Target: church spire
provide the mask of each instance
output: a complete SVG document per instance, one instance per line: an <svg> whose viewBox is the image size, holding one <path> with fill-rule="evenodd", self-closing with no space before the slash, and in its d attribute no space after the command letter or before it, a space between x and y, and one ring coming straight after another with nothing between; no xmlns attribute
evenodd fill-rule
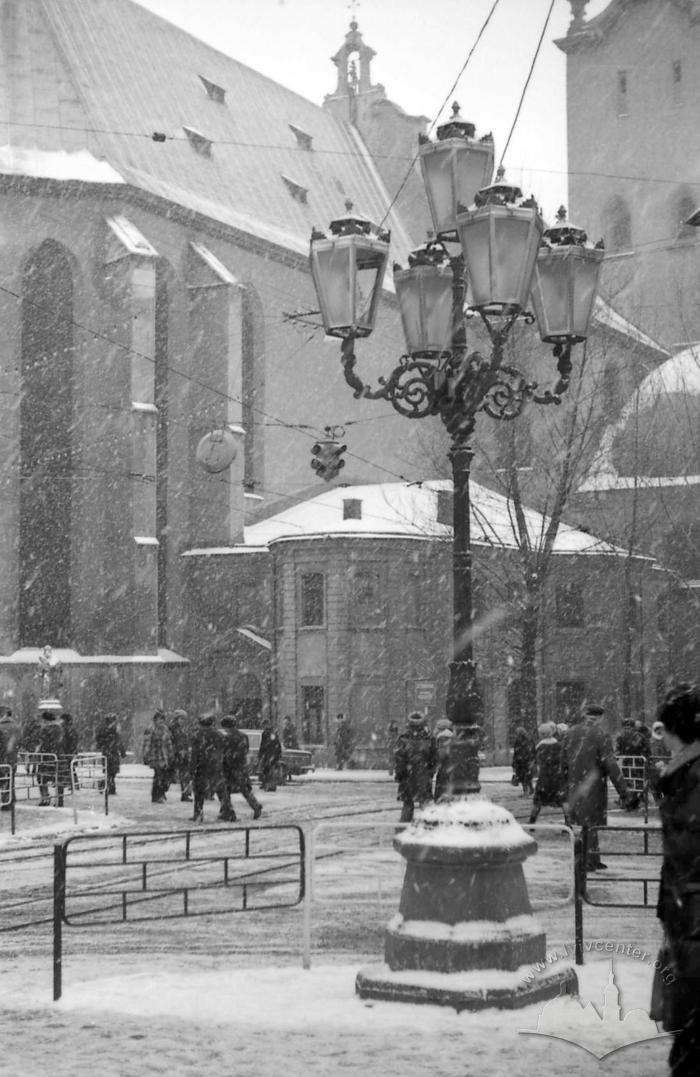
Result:
<svg viewBox="0 0 700 1077"><path fill-rule="evenodd" d="M345 41L338 52L331 58L338 70L338 81L335 93L339 96L354 96L360 93L364 93L372 89L370 74L370 64L376 54L374 50L365 44L359 30L357 20L353 17L349 30L345 37Z"/></svg>

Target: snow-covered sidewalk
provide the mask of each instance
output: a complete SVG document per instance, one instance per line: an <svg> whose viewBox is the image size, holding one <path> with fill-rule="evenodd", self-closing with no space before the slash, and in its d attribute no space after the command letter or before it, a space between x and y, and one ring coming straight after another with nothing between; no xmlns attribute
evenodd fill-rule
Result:
<svg viewBox="0 0 700 1077"><path fill-rule="evenodd" d="M559 1077L564 1073L581 1077L612 1073L617 1077L657 1077L664 1073L669 1038L655 1035L655 1027L645 1017L651 981L651 967L645 961L615 958L616 999L610 1000L611 959L593 960L580 970L581 1000L567 997L550 1002L543 1017L543 1003L514 1011L457 1012L442 1007L361 1001L353 990L358 965L326 965L306 971L297 967L231 967L231 959L145 954L128 970L118 957L68 958L64 999L50 1003L50 984L45 963L32 968L33 960L6 961L0 1015L0 1055L3 1077L25 1077L42 1058L53 1077L150 1077L159 1073L183 1077L235 1073L237 1077L293 1077L363 1073L370 1077L501 1077L525 1074ZM587 1048L546 1035L532 1035L539 1022L550 1032L584 1041ZM628 1047L620 1045L641 1035L654 1037ZM601 1060L594 1055L621 1047Z"/></svg>

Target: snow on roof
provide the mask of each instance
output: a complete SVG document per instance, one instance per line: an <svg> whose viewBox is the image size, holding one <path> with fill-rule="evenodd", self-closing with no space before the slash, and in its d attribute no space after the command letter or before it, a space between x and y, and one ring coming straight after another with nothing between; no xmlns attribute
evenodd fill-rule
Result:
<svg viewBox="0 0 700 1077"><path fill-rule="evenodd" d="M438 521L438 496L440 492L452 494L451 480L432 480L421 484L391 483L332 488L245 528L245 544L256 548L280 541L303 540L324 536L378 538L391 536L404 538L450 540L453 526ZM471 514L471 541L473 545L491 548L518 548L516 525L512 507L503 495L472 482L470 486ZM588 533L561 522L554 548L556 554L598 554L621 555L624 551ZM532 509L524 508L524 514L531 542L535 545L544 534L549 522L547 517ZM344 501L359 501L361 518L344 519Z"/></svg>
<svg viewBox="0 0 700 1077"><path fill-rule="evenodd" d="M657 352L667 355L671 354L656 341L616 311L601 297L597 295L594 307L594 318L598 323L616 331L644 345Z"/></svg>
<svg viewBox="0 0 700 1077"><path fill-rule="evenodd" d="M61 150L46 150L6 145L0 145L0 173L61 180L75 180L94 183L121 184L125 182L122 176L106 161L97 159L86 148L72 152Z"/></svg>
<svg viewBox="0 0 700 1077"><path fill-rule="evenodd" d="M624 428L626 423L664 396L675 394L700 396L700 345L693 345L671 357L651 371L640 383L615 420L604 430L598 451L585 482L579 486L578 492L587 492L618 489L655 488L677 485L696 485L700 480L700 476L620 476L611 457L615 438Z"/></svg>

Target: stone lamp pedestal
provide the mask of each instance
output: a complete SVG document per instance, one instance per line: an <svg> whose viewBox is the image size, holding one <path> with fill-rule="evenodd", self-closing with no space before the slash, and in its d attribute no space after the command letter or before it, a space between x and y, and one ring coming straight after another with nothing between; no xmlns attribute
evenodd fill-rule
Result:
<svg viewBox="0 0 700 1077"><path fill-rule="evenodd" d="M398 914L389 923L385 938L385 963L361 968L356 977L356 992L363 998L446 1005L456 1008L475 1010L488 1007L517 1008L564 993L577 993L578 983L574 969L562 963L537 972L535 966L546 959L546 934L532 914L522 864L538 847L508 811L478 794L443 800L418 814L413 824L394 838L394 846L407 862Z"/></svg>

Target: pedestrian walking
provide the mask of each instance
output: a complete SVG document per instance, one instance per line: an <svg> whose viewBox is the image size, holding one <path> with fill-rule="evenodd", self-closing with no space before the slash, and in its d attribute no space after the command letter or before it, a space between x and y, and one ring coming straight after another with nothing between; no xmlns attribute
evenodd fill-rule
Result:
<svg viewBox="0 0 700 1077"><path fill-rule="evenodd" d="M16 771L20 737L20 730L18 724L14 721L11 709L3 706L0 710L0 763L9 767L10 771L9 777L0 777L0 810L10 810L14 801L14 778Z"/></svg>
<svg viewBox="0 0 700 1077"><path fill-rule="evenodd" d="M454 736L453 724L446 719L442 719L436 724L435 738L437 769L435 774L434 797L436 801L442 797L449 794L451 785L453 765L451 758L451 746Z"/></svg>
<svg viewBox="0 0 700 1077"><path fill-rule="evenodd" d="M167 725L165 715L162 710L157 710L154 714L151 725L144 731L143 748L143 762L154 770L151 793L151 803L164 803L170 783L171 770L174 756L172 741Z"/></svg>
<svg viewBox="0 0 700 1077"><path fill-rule="evenodd" d="M126 755L119 730L118 719L116 713L109 713L99 720L95 735L95 750L105 757L107 787L107 791L110 796L116 795L116 776L120 771L122 758Z"/></svg>
<svg viewBox="0 0 700 1077"><path fill-rule="evenodd" d="M600 725L605 709L597 704L588 704L566 735L562 748L562 774L565 782L566 814L570 823L582 827L586 871L604 870L607 866L601 861L597 828L607 826L607 783L609 778L626 808L638 806L639 797L630 791L616 760L611 737Z"/></svg>
<svg viewBox="0 0 700 1077"><path fill-rule="evenodd" d="M657 912L664 928L670 973L662 977L662 1014L651 1014L654 1020L661 1018L665 1030L674 1033L669 1062L672 1077L696 1077L700 1072L700 826L700 690L697 685L681 684L668 692L659 710L658 718L663 724L663 740L671 754L658 786L663 848L663 856Z"/></svg>
<svg viewBox="0 0 700 1077"><path fill-rule="evenodd" d="M64 738L63 755L59 761L63 782L67 787L72 788L73 779L72 774L72 762L79 750L79 734L71 713L63 712L60 719L63 725L63 734Z"/></svg>
<svg viewBox="0 0 700 1077"><path fill-rule="evenodd" d="M511 781L513 785L522 785L523 795L529 796L533 794L533 773L535 753L535 744L533 738L523 726L518 726L515 731L513 742L512 759L512 768L513 772Z"/></svg>
<svg viewBox="0 0 700 1077"><path fill-rule="evenodd" d="M225 715L221 721L221 731L223 738L223 767L224 777L230 798L234 792L240 792L252 810L254 819L258 819L262 812L262 806L253 793L248 764L249 741L247 736L237 727L237 718L232 715Z"/></svg>
<svg viewBox="0 0 700 1077"><path fill-rule="evenodd" d="M424 715L419 712L412 712L408 717L406 726L399 736L395 756L395 779L398 784L398 798L402 803L400 822L411 822L414 816L415 806L421 807L432 798L432 784L437 762L437 754L435 740L428 729Z"/></svg>
<svg viewBox="0 0 700 1077"><path fill-rule="evenodd" d="M59 761L64 754L64 727L58 716L54 711L41 711L41 726L37 750L44 758L37 764L37 779L40 791L39 806L49 806L51 802L49 794L49 785L56 784L56 806L62 807L64 793L63 774Z"/></svg>
<svg viewBox="0 0 700 1077"><path fill-rule="evenodd" d="M231 805L230 798L224 777L224 742L221 733L214 727L214 715L204 714L199 717L199 726L192 740L190 758L193 794L193 822L203 822L203 808L205 799L216 793L220 803L219 818L225 821L235 821L236 817Z"/></svg>
<svg viewBox="0 0 700 1077"><path fill-rule="evenodd" d="M173 782L179 782L181 794L180 798L182 802L190 802L192 798L192 788L190 769L190 761L191 739L188 733L187 724L187 712L179 709L173 712L168 722L168 726L173 746L173 764L171 778Z"/></svg>
<svg viewBox="0 0 700 1077"><path fill-rule="evenodd" d="M549 806L563 808L564 800L562 769L562 745L556 734L556 725L552 722L544 722L538 728L539 739L536 745L534 766L535 782L533 800L529 821L532 825L536 822L542 808Z"/></svg>
<svg viewBox="0 0 700 1077"><path fill-rule="evenodd" d="M351 765L352 756L355 744L355 737L354 728L350 719L341 712L337 716L337 724L335 738L335 751L336 769L341 770Z"/></svg>
<svg viewBox="0 0 700 1077"><path fill-rule="evenodd" d="M286 715L283 720L281 738L283 747L289 749L299 749L299 744L297 731L290 715Z"/></svg>
<svg viewBox="0 0 700 1077"><path fill-rule="evenodd" d="M272 792L276 791L279 774L279 765L282 754L282 745L278 736L272 727L271 719L267 718L262 721L261 738L258 753L258 773L261 789Z"/></svg>

